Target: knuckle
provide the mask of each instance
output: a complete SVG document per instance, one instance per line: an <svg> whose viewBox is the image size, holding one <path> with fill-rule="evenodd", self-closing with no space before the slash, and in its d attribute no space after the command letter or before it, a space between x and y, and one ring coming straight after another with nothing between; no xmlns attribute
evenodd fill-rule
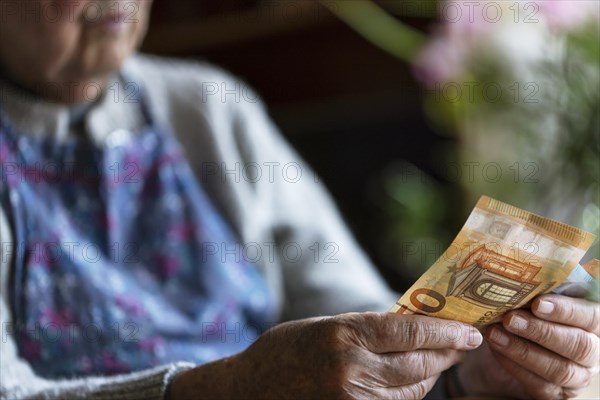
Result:
<svg viewBox="0 0 600 400"><path fill-rule="evenodd" d="M549 324L544 323L538 320L534 320L530 322L530 327L528 328L527 337L541 344L546 344L551 342L555 334L555 330L553 326Z"/></svg>
<svg viewBox="0 0 600 400"><path fill-rule="evenodd" d="M421 358L420 356L421 362L421 379L418 380L421 381L426 379L431 376L432 372L432 367L430 357L426 356L422 356Z"/></svg>
<svg viewBox="0 0 600 400"><path fill-rule="evenodd" d="M351 314L351 319L353 327L358 330L365 335L372 335L376 334L378 330L384 329L386 326L386 322L384 317L377 313L369 312L370 313L355 314Z"/></svg>
<svg viewBox="0 0 600 400"><path fill-rule="evenodd" d="M549 363L549 374L555 382L557 384L561 386L571 386L575 380L577 376L577 370L571 363L567 363L556 361Z"/></svg>
<svg viewBox="0 0 600 400"><path fill-rule="evenodd" d="M587 330L593 333L597 336L600 336L600 304L595 304L592 310L590 321L590 325Z"/></svg>
<svg viewBox="0 0 600 400"><path fill-rule="evenodd" d="M593 371L589 368L585 368L583 374L581 387L586 387L590 386L595 375Z"/></svg>
<svg viewBox="0 0 600 400"><path fill-rule="evenodd" d="M402 398L409 399L422 399L426 395L428 391L425 382L422 381L405 387L404 386L403 391Z"/></svg>
<svg viewBox="0 0 600 400"><path fill-rule="evenodd" d="M322 335L327 339L331 338L335 338L338 334L340 329L340 323L338 317L333 318L324 320L319 323Z"/></svg>
<svg viewBox="0 0 600 400"><path fill-rule="evenodd" d="M561 398L562 389L558 385L547 383L549 384L544 384L536 386L531 394L533 398L540 399L556 399Z"/></svg>
<svg viewBox="0 0 600 400"><path fill-rule="evenodd" d="M561 393L560 398L563 399L571 399L576 397L580 397L581 393L581 389L577 388L561 388Z"/></svg>
<svg viewBox="0 0 600 400"><path fill-rule="evenodd" d="M364 368L356 364L344 367L338 364L338 376L331 386L331 388L324 398L360 399L377 398L375 395L381 387L383 383L378 375L367 368Z"/></svg>
<svg viewBox="0 0 600 400"><path fill-rule="evenodd" d="M328 398L334 398L342 400L351 400L358 399L363 397L360 392L358 388L346 381L337 386L328 392Z"/></svg>
<svg viewBox="0 0 600 400"><path fill-rule="evenodd" d="M577 321L577 312L575 304L571 301L563 301L559 302L560 306L556 308L559 315L563 320L568 321Z"/></svg>
<svg viewBox="0 0 600 400"><path fill-rule="evenodd" d="M428 389L425 381L422 381L415 385L415 392L416 398L421 399L425 397L428 391Z"/></svg>
<svg viewBox="0 0 600 400"><path fill-rule="evenodd" d="M381 337L380 332L385 332L385 323L382 317L376 313L350 313L337 316L332 318L332 326L328 327L329 335L337 340L344 348L353 347L359 347L365 349L369 349L369 345L371 341L375 341Z"/></svg>
<svg viewBox="0 0 600 400"><path fill-rule="evenodd" d="M337 317L333 317L324 320L319 323L319 331L318 333L327 349L335 352L345 350L348 348L348 338L352 335L352 331L345 319Z"/></svg>
<svg viewBox="0 0 600 400"><path fill-rule="evenodd" d="M588 368L581 368L580 374L581 374L580 378L580 382L579 386L583 388L589 386L594 376L592 371Z"/></svg>
<svg viewBox="0 0 600 400"><path fill-rule="evenodd" d="M593 363L597 356L597 345L596 347L593 338L589 333L581 331L576 337L573 341L572 347L573 359L576 361L581 362L587 365L591 362Z"/></svg>

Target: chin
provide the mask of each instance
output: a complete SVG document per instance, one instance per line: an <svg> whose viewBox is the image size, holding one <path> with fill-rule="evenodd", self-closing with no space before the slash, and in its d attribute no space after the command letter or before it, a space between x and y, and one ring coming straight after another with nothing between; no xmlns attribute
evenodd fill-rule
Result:
<svg viewBox="0 0 600 400"><path fill-rule="evenodd" d="M120 70L121 67L127 58L133 53L133 49L128 44L112 44L89 50L86 56L81 61L79 67L79 71L77 80L86 80L99 78L103 78Z"/></svg>
<svg viewBox="0 0 600 400"><path fill-rule="evenodd" d="M78 46L80 50L78 54L74 54L76 62L72 64L78 67L81 79L92 79L106 75L118 71L126 60L136 49L140 31L134 24L130 28L120 32L112 32L101 29L94 28L86 32L81 36L83 40L79 42Z"/></svg>

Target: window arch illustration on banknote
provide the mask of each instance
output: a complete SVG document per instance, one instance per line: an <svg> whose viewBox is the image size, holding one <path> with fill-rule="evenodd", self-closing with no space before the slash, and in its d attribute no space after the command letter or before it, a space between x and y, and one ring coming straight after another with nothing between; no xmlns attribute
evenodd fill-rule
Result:
<svg viewBox="0 0 600 400"><path fill-rule="evenodd" d="M483 307L499 311L512 308L520 302L542 283L534 280L541 268L525 262L518 261L494 251L484 244L473 250L454 270L449 282L446 296L454 296Z"/></svg>

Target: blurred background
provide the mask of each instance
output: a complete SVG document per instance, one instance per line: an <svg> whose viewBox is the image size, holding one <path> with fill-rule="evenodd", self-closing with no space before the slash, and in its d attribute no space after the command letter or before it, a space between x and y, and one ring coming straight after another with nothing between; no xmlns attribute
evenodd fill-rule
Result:
<svg viewBox="0 0 600 400"><path fill-rule="evenodd" d="M150 30L142 51L149 53L206 60L231 71L257 89L283 134L315 169L336 200L351 229L393 288L403 291L435 261L453 239L479 196L484 194L598 234L600 223L599 199L600 149L600 63L597 0L468 2L413 0L375 1L352 0L334 1L261 1L257 0L179 1L155 0ZM599 257L597 244L587 258Z"/></svg>

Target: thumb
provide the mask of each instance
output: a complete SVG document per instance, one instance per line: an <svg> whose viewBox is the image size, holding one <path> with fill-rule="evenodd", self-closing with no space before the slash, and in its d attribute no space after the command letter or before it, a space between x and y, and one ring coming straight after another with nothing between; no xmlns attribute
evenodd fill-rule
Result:
<svg viewBox="0 0 600 400"><path fill-rule="evenodd" d="M363 341L369 350L376 353L401 352L423 349L444 349L471 350L480 346L483 340L481 333L473 326L459 322L439 319L425 316L409 315L400 315L392 313L366 313L364 322L368 326L363 333Z"/></svg>

